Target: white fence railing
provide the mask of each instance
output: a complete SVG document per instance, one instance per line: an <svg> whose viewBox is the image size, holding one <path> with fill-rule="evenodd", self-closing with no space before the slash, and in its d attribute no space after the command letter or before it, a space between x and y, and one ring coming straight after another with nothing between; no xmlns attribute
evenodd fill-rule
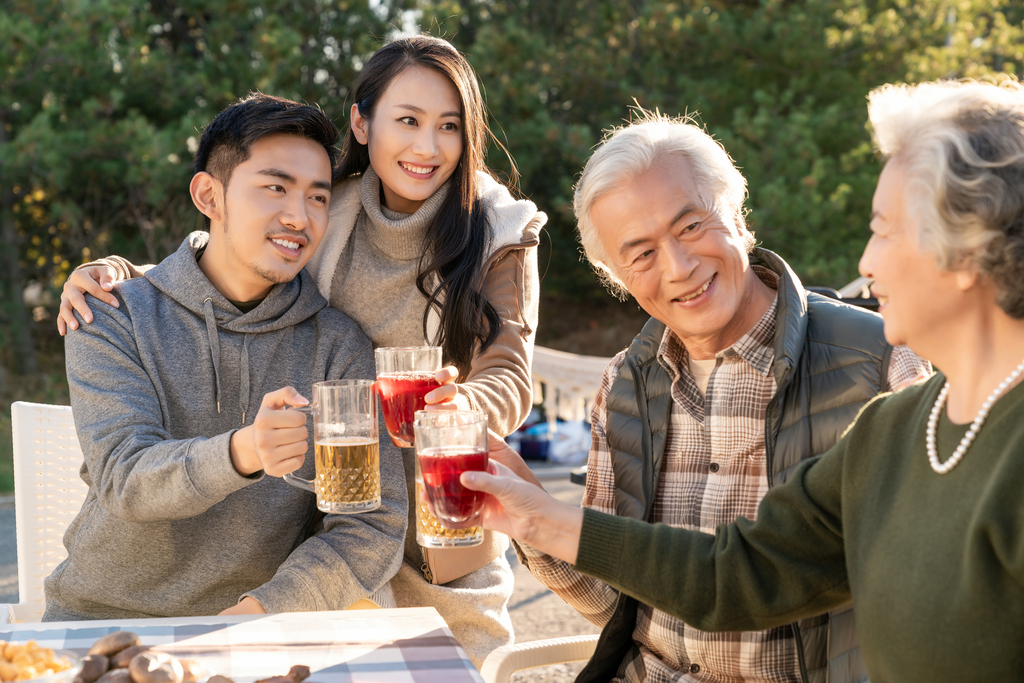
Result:
<svg viewBox="0 0 1024 683"><path fill-rule="evenodd" d="M534 352L532 370L535 403L542 403L548 420L553 423L557 417L567 421L589 420L589 411L600 385L602 374L612 358L568 353L536 345Z"/></svg>

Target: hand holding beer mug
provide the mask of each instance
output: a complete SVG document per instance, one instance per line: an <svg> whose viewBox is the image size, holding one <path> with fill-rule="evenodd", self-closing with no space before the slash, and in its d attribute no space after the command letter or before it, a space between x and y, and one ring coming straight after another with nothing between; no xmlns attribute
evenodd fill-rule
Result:
<svg viewBox="0 0 1024 683"><path fill-rule="evenodd" d="M436 347L397 347L379 348L375 350L375 360L377 372L377 386L386 427L395 446L407 448L412 446L414 441L413 424L415 413L426 408L425 394L441 386L434 375L441 369L442 348Z"/></svg>
<svg viewBox="0 0 1024 683"><path fill-rule="evenodd" d="M417 512L417 542L424 547L453 547L478 545L483 542L484 532L481 526L468 526L478 519L484 502L484 494L465 488L459 480L463 471L486 471L489 463L487 416L482 411L417 411L414 426L417 460L416 480ZM420 496L424 489L437 516L432 515Z"/></svg>
<svg viewBox="0 0 1024 683"><path fill-rule="evenodd" d="M368 380L334 380L313 384L312 407L292 408L314 415L315 478L312 482L287 473L283 478L289 484L316 493L318 508L326 513L351 514L375 510L381 503L380 468L377 405L372 382Z"/></svg>

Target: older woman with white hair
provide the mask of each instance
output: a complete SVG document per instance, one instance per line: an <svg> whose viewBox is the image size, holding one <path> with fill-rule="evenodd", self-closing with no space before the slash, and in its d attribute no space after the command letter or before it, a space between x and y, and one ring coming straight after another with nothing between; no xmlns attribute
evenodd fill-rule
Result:
<svg viewBox="0 0 1024 683"><path fill-rule="evenodd" d="M835 448L801 465L788 482L771 490L760 505L756 523L743 519L719 526L714 536L563 505L501 467L499 475L464 474L466 486L490 493L484 523L567 562L627 594L705 630L754 630L785 624L854 600L863 657L872 681L1003 681L1024 679L1024 387L1020 386L1024 355L1024 89L1013 84L945 83L882 87L869 94L869 114L878 148L887 160L874 196L870 240L859 265L863 275L873 279L888 342L908 345L942 371L927 381L870 402Z"/></svg>

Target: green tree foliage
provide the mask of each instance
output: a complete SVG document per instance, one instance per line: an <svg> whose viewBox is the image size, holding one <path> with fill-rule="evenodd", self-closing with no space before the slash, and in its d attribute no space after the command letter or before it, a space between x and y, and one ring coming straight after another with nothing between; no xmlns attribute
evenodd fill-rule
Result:
<svg viewBox="0 0 1024 683"><path fill-rule="evenodd" d="M28 326L21 293L29 282L41 283L52 299L71 268L90 258L115 252L152 262L167 256L188 232L202 225L188 195L192 153L203 125L233 100L255 90L318 104L338 122L344 121L345 95L361 64L380 44L400 15L401 3L381 4L360 0L267 0L259 3L224 0L9 0L0 4L0 187L3 191L0 217L6 254L0 343L8 354L7 367L30 370L31 345L17 334Z"/></svg>
<svg viewBox="0 0 1024 683"><path fill-rule="evenodd" d="M544 291L587 296L594 292L594 279L580 262L571 213L572 185L603 130L629 119L633 103L670 115L691 114L722 142L749 181L748 221L761 243L785 256L807 284L841 285L853 278L865 239L872 192L880 169L866 127L866 95L870 89L887 82L987 76L996 72L1019 73L1023 46L1020 5L1006 0L825 0L809 3L774 0L641 1L585 0L539 3L522 0L442 0L423 10L422 27L447 37L467 53L485 85L494 128L511 149L522 173L522 190L549 212L552 253Z"/></svg>
<svg viewBox="0 0 1024 683"><path fill-rule="evenodd" d="M606 301L593 276L580 261L571 212L572 184L604 129L629 119L633 103L670 114L693 113L726 146L750 181L749 221L762 243L784 254L807 283L839 285L854 276L879 167L870 147L864 98L870 88L886 82L1021 72L1024 10L1013 0L823 0L806 4L789 0L558 0L148 0L0 0L0 341L4 367L32 371L31 312L21 302L25 286L37 282L53 302L70 267L99 255L119 252L143 261L158 261L201 223L187 196L192 152L202 126L222 107L253 89L319 104L340 125L345 125L347 88L365 60L396 27L417 20L426 31L448 38L466 53L482 77L495 131L519 163L523 192L549 213L549 250L544 295ZM500 171L511 173L503 155L492 149L491 160Z"/></svg>

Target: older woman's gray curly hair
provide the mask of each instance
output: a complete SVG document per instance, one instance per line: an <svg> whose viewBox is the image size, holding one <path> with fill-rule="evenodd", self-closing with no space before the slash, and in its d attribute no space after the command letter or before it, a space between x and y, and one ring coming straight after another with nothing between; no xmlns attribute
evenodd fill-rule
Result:
<svg viewBox="0 0 1024 683"><path fill-rule="evenodd" d="M688 161L698 185L701 201L727 221L732 220L737 227L744 227L743 201L746 195L746 181L722 146L688 117L671 117L638 108L636 119L628 125L611 129L588 161L575 188L574 207L581 244L590 263L604 283L613 293L624 299L627 291L618 273L613 270L611 262L595 232L591 216L591 209L596 201L623 184L634 180L673 157L682 157ZM747 251L752 250L756 241L751 234L747 233Z"/></svg>
<svg viewBox="0 0 1024 683"><path fill-rule="evenodd" d="M998 84L950 81L915 85L885 85L869 93L869 115L877 146L884 157L901 164L907 176L906 198L916 218L920 246L934 253L941 269L972 267L992 282L997 292L996 303L1012 318L1024 319L1024 88L1011 80Z"/></svg>

